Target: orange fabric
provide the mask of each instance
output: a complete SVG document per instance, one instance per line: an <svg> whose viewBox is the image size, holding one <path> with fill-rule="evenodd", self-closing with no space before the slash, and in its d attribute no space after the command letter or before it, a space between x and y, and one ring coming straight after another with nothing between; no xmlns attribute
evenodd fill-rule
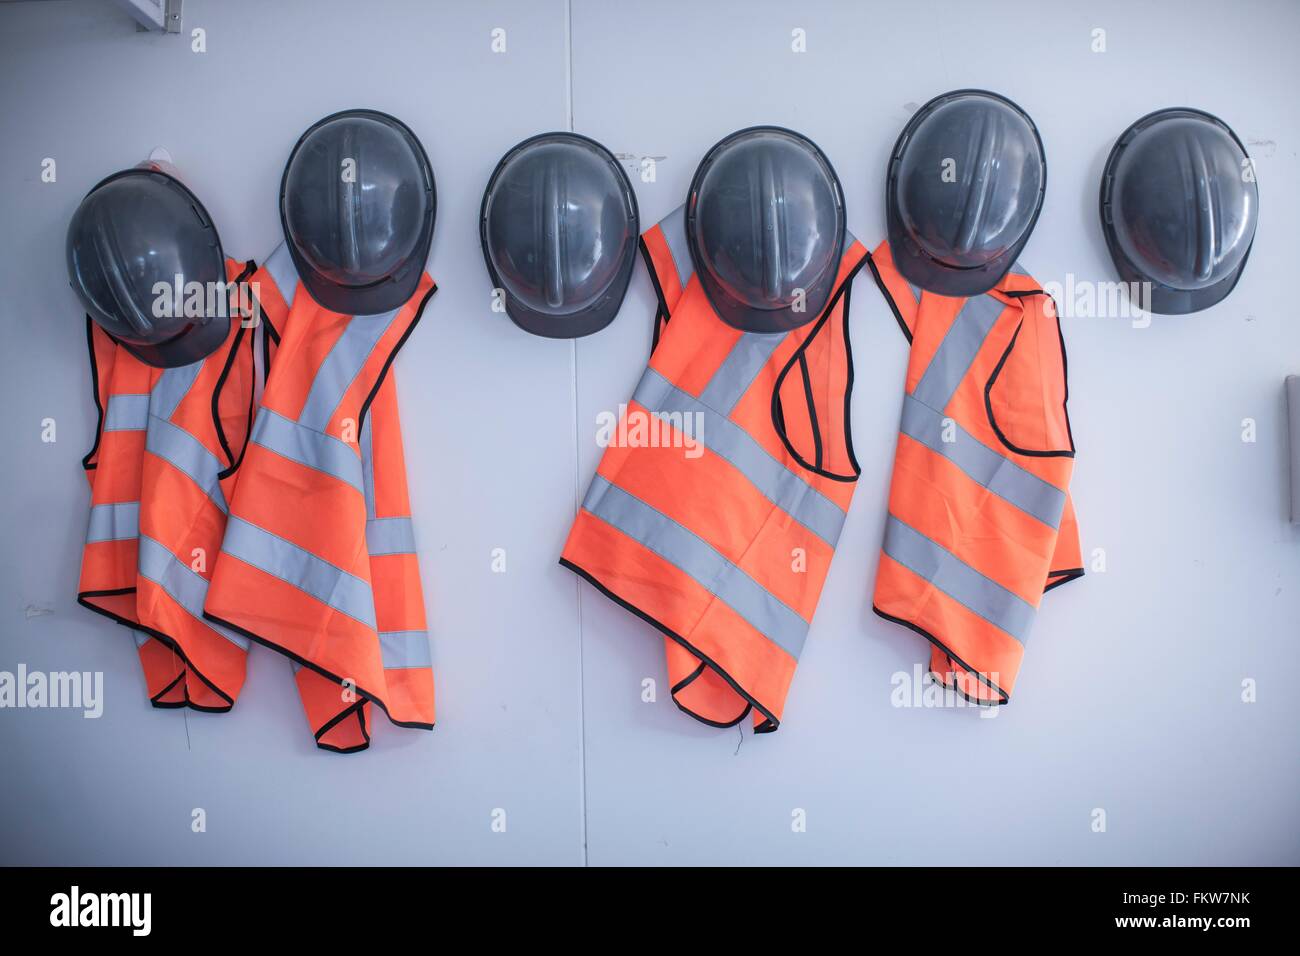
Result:
<svg viewBox="0 0 1300 956"><path fill-rule="evenodd" d="M916 629L931 642L930 667L937 679L980 703L1004 703L1009 699L1022 663L1027 629L1046 589L1082 575L1078 528L1068 487L1075 453L1066 410L1067 389L1064 348L1054 304L1031 277L1012 271L969 313L991 321L971 356L964 351L982 320L962 317L970 301L916 291L895 268L886 242L871 254L873 276L912 342L904 389L911 408L944 424L953 450L905 432L899 434L889 498L889 527L906 529L893 546L888 532L876 577L874 606L878 614ZM935 357L945 348L959 353L959 366ZM934 393L951 395L942 408L926 405ZM1053 521L1044 501L1055 501L1060 517ZM998 462L993 474L980 477L989 461Z"/></svg>
<svg viewBox="0 0 1300 956"><path fill-rule="evenodd" d="M397 725L429 729L434 724L434 691L417 557L412 549L371 554L367 529L391 519L409 525L410 513L392 359L415 325L436 286L425 274L412 297L392 316L346 316L322 308L293 275L294 289L279 289L274 275L287 276L287 252L282 247L252 279L268 330L268 372L256 422L231 502L232 523L241 534L251 529L280 556L270 563L241 550L229 533L216 563L205 607L206 616L289 656L297 666L295 680L312 732L321 748L350 753L369 746L373 702ZM260 432L263 414L295 435L287 446ZM339 575L337 588L311 584L323 575ZM414 648L415 658L401 658L405 647Z"/></svg>
<svg viewBox="0 0 1300 956"><path fill-rule="evenodd" d="M658 316L663 322L644 380L653 390L662 379L688 398L703 402L712 384L743 374L727 407L707 407L745 435L743 440L721 435L719 441L744 444L741 464L711 446L707 419L697 436L680 420L660 427L671 440L656 444L633 440L635 429L653 417L634 396L621 414L617 438L605 449L595 480L632 499L631 507L671 523L672 535L707 561L723 561L742 586L737 602L749 605L750 619L716 591L643 541L584 507L575 519L560 560L608 595L664 631L669 685L677 707L704 723L730 727L751 714L757 732L777 729L797 662L787 633L811 624L835 545L774 503L746 469L757 458L768 472L786 473L786 489L808 487L794 496L821 496L825 510L847 512L857 475L845 418L851 374L847 337L848 288L867 251L854 239L845 244L835 293L825 312L814 321L783 336L748 336L719 319L694 274L682 286L681 275L691 264L675 262L664 228L681 225L680 211L642 234L642 251L660 297ZM785 645L753 623L756 601L771 601ZM759 341L768 351L756 364L743 362L745 348ZM700 445L687 453L687 438L697 438Z"/></svg>
<svg viewBox="0 0 1300 956"><path fill-rule="evenodd" d="M159 570L142 555L140 534L162 546L178 564L181 584L190 572L207 579L224 531L225 514L199 481L212 479L224 497L233 489L235 467L247 436L253 385L252 335L238 309L241 285L253 266L227 260L227 280L232 283L230 330L222 346L194 367L168 371L193 378L173 408L158 408L153 395L167 373L141 362L88 319L92 365L100 416L96 445L83 461L92 487L92 506L131 505L136 509L135 532L127 539L88 542L84 547L79 594L80 603L140 632L138 648L149 696L156 706L228 711L244 681L246 648L231 641L180 603L177 596L147 575ZM197 466L205 471L195 476L167 457L169 434L181 442L184 467L195 468L192 458L183 454L185 442L194 442L210 456ZM127 428L109 414L114 400L138 409ZM159 552L151 552L153 562L161 561Z"/></svg>

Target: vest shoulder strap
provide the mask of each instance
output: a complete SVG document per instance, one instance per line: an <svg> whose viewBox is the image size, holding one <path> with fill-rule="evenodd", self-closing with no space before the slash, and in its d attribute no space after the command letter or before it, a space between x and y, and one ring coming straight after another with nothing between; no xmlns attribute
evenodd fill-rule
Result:
<svg viewBox="0 0 1300 956"><path fill-rule="evenodd" d="M685 205L683 204L642 234L640 247L657 296L658 306L655 318L654 343L656 346L661 333L681 298L694 272L685 232Z"/></svg>

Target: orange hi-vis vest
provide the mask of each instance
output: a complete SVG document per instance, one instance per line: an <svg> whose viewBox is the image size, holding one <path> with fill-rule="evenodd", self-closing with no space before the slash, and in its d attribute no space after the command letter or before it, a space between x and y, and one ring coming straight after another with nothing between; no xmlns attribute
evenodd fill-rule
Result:
<svg viewBox="0 0 1300 956"><path fill-rule="evenodd" d="M236 473L250 427L254 386L253 331L243 321L233 293L229 334L221 346L205 359L180 368L158 369L139 360L87 317L93 387L99 415L94 446L82 461L93 492L77 602L134 630L149 698L156 707L183 707L216 712L229 710L244 684L248 640L203 618L202 610L213 564L220 547ZM234 290L252 274L255 265L227 261L227 277Z"/></svg>
<svg viewBox="0 0 1300 956"><path fill-rule="evenodd" d="M913 287L895 268L887 242L869 257L872 272L911 345L887 519L873 602L876 613L920 633L932 643L930 669L936 679L981 704L1007 703L1013 687L1043 592L1083 574L1078 531L1068 486L1075 452L1068 418L1065 344L1053 301L1017 264L989 293L968 298L942 297Z"/></svg>
<svg viewBox="0 0 1300 956"><path fill-rule="evenodd" d="M788 333L760 334L736 330L716 315L693 268L687 245L684 205L642 235L641 247L660 301L650 363L620 417L617 438L608 445L564 547L561 563L666 635L668 675L675 705L703 723L733 727L752 712L755 732L775 731L859 475L848 429L852 366L847 324L850 282L867 255L864 247L848 234L832 298L818 319Z"/></svg>
<svg viewBox="0 0 1300 956"><path fill-rule="evenodd" d="M411 299L392 313L348 317L322 308L301 283L287 247L281 244L252 279L269 342L269 369L205 606L208 618L286 655L296 663L295 680L319 747L349 753L369 746L370 702L378 703L395 725L431 729L435 720L432 663L410 511L392 361L418 321L436 286L425 273Z"/></svg>

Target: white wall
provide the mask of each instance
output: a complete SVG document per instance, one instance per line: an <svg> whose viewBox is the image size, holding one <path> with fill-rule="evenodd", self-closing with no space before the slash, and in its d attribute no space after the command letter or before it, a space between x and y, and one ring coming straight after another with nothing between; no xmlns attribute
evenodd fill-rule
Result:
<svg viewBox="0 0 1300 956"><path fill-rule="evenodd" d="M1300 702L1292 685L1300 659L1300 531L1286 524L1283 376L1300 371L1300 329L1288 305L1297 265L1300 7L1292 3L888 3L322 2L185 0L185 30L206 29L207 53L192 53L188 37L140 34L109 2L0 3L0 383L4 528L0 543L0 670L102 670L108 699L99 721L69 711L0 710L0 863L257 863L1300 863ZM891 676L926 658L921 639L869 612L907 347L867 276L859 278L852 327L857 372L852 419L863 476L779 732L765 737L698 726L670 704L660 636L555 564L576 503L596 466L595 415L627 399L648 354L654 294L640 266L619 319L599 335L573 343L531 338L491 311L476 222L482 187L502 152L527 134L570 125L624 155L660 157L657 182L636 184L646 226L679 204L702 151L730 130L756 123L786 124L815 138L838 168L850 206L850 228L871 247L883 236L883 160L912 108L961 85L994 88L1021 103L1041 126L1051 170L1045 211L1021 261L1042 281L1113 279L1095 212L1099 170L1114 139L1137 116L1162 106L1195 105L1225 118L1258 163L1262 216L1251 261L1236 292L1213 310L1136 329L1126 319L1067 318L1077 501L1086 554L1104 548L1108 569L1047 595L1012 704L985 720L972 711L891 707ZM257 648L240 703L223 716L149 709L129 634L73 603L88 498L78 462L94 431L82 316L64 275L63 232L77 201L99 179L164 144L214 216L230 254L262 258L279 240L275 193L288 149L315 118L354 105L388 110L415 128L436 166L440 205L430 271L441 287L396 365L438 682L438 727L430 736L380 725L369 753L344 758L315 750L284 660ZM506 548L508 573L491 574L490 551ZM645 677L659 681L659 702L640 702ZM792 29L806 30L808 53L789 52ZM194 807L207 810L208 833L190 832ZM43 158L57 159L57 183L40 181ZM494 27L506 29L507 53L490 52ZM1092 809L1107 810L1107 833L1091 832ZM493 809L507 810L508 832L491 832ZM807 811L808 832L791 833L793 809ZM1258 441L1241 442L1242 419L1258 422ZM41 442L41 420L56 420L57 442ZM1257 681L1257 703L1240 701L1244 679ZM1106 29L1107 52L1091 52L1094 28Z"/></svg>

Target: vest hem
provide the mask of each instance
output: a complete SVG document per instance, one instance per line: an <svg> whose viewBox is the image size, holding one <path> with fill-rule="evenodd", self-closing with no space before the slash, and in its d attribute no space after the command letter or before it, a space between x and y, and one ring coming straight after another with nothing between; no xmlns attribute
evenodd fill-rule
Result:
<svg viewBox="0 0 1300 956"><path fill-rule="evenodd" d="M141 623L129 620L90 603L88 598L107 596L113 596L138 592L136 587L110 590L78 592L77 603L89 610L109 618L130 629L139 631L159 641L166 646L181 659L187 669L192 671L206 686L229 704L223 708L212 708L198 705L187 699L184 703L160 705L169 707L188 706L196 711L220 713L228 712L234 705L234 697L220 689L193 664L175 639L164 633ZM156 706L160 706L152 697L151 702ZM162 693L174 686L174 681Z"/></svg>
<svg viewBox="0 0 1300 956"><path fill-rule="evenodd" d="M1048 584L1044 588L1044 594L1069 582L1080 578L1085 575L1085 571L1082 567L1049 571L1048 577L1057 579Z"/></svg>
<svg viewBox="0 0 1300 956"><path fill-rule="evenodd" d="M950 659L1000 696L1000 700L984 700L971 697L959 688L951 687L971 703L982 706L998 706L1007 704L1010 700L1009 693L983 676L981 672L964 661L946 644L934 635L912 622L885 612L873 603L872 609L875 614L883 619L907 628L922 636L933 645L945 653ZM950 687L940 679L939 682L946 687Z"/></svg>
<svg viewBox="0 0 1300 956"><path fill-rule="evenodd" d="M287 648L234 623L204 610L203 615L204 619L216 623L237 633L256 643L275 651L330 680L341 685L344 683L343 679L333 674L311 661L298 655ZM390 722L396 726L413 729L433 730L435 725L433 722L403 721L394 718L384 700L355 684L358 695L373 702L383 710ZM353 752L348 749L338 752Z"/></svg>
<svg viewBox="0 0 1300 956"><path fill-rule="evenodd" d="M330 752L344 754L357 753L368 749L372 739L366 725L364 706L367 701L362 699L343 711L327 722L314 732L314 737L318 748ZM357 716L358 728L364 739L362 743L348 747L341 747L322 742L321 738L332 729L354 714Z"/></svg>
<svg viewBox="0 0 1300 956"><path fill-rule="evenodd" d="M728 673L683 637L645 611L623 599L602 583L590 572L566 558L560 557L559 564L585 580L610 600L654 627L666 636L679 644L717 674L739 695L767 719L753 730L755 734L773 732L779 728L781 722L750 694ZM721 724L702 717L679 704L674 697L674 704L682 711L700 722L717 727L735 726L744 715L731 724Z"/></svg>
<svg viewBox="0 0 1300 956"><path fill-rule="evenodd" d="M735 718L729 721L716 721L705 717L693 711L680 702L677 697L678 692L687 688L709 668L702 660L699 667L687 677L671 688L670 692L675 706L684 713L702 723L721 729L725 729L735 726L751 713L753 705L748 702L742 712Z"/></svg>

